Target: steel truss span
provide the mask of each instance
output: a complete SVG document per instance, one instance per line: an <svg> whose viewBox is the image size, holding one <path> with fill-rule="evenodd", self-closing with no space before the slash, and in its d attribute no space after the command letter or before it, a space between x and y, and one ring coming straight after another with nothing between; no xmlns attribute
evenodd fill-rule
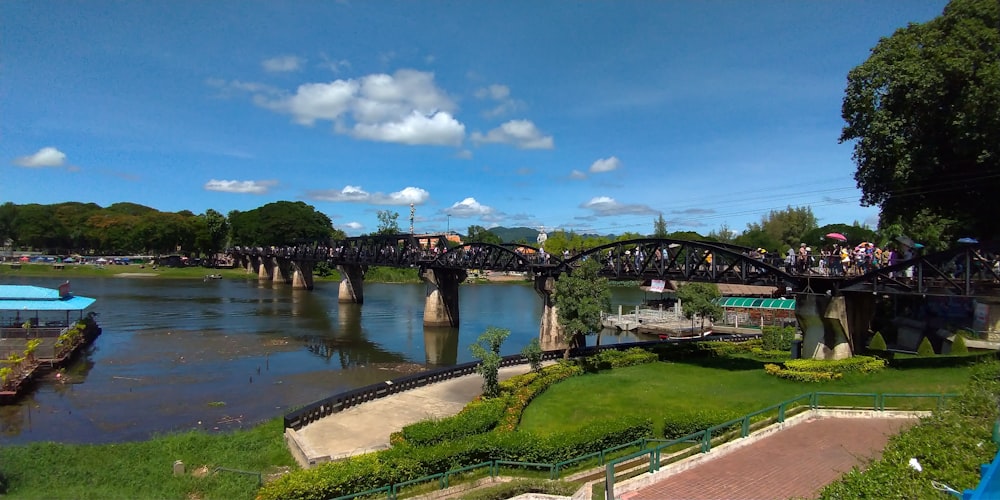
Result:
<svg viewBox="0 0 1000 500"><path fill-rule="evenodd" d="M798 272L788 269L779 258L762 259L749 248L715 242L649 238L620 241L583 251L565 259L545 253L543 249L527 245L471 243L449 248L446 235L418 235L400 234L356 237L327 243L306 243L290 246L233 247L226 252L237 259L280 259L311 263L325 262L331 266L378 266L429 269L477 270L526 273L535 276L555 276L570 272L586 259L597 259L601 265L600 275L610 279L644 281L653 279L772 286L797 292L839 293L848 292L958 296L1000 296L1000 243L963 245L941 252L921 256L857 276L825 276L812 271Z"/></svg>

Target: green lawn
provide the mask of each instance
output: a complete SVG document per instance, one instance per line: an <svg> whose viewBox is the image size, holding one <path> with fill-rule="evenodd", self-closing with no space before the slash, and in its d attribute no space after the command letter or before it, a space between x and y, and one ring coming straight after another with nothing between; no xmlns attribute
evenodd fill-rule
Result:
<svg viewBox="0 0 1000 500"><path fill-rule="evenodd" d="M969 367L889 369L871 375L850 375L839 381L808 384L781 379L766 374L757 362L734 360L729 369L674 362L660 362L573 377L550 388L530 403L523 415L519 428L541 434L550 434L574 430L594 420L623 415L639 415L651 418L657 433L661 432L665 416L672 413L686 413L698 411L731 411L741 415L779 403L798 395L815 391L877 393L955 393L964 385L971 371ZM869 398L859 400L858 405L873 401Z"/></svg>
<svg viewBox="0 0 1000 500"><path fill-rule="evenodd" d="M0 481L6 483L9 498L42 499L231 499L253 499L258 489L258 476L225 471L211 472L218 467L265 473L274 472L279 467L289 467L295 464L282 439L283 423L280 417L250 430L224 434L209 434L202 432L186 432L155 438L148 441L101 445L70 445L54 443L38 443L21 446L5 446L0 449ZM175 460L183 460L188 473L175 477L172 469Z"/></svg>

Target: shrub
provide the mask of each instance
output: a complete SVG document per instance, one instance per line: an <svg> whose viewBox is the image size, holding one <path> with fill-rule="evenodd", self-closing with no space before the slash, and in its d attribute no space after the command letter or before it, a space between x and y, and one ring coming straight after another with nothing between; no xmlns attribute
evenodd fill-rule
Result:
<svg viewBox="0 0 1000 500"><path fill-rule="evenodd" d="M795 335L795 327L790 326L786 327L770 326L764 326L762 329L762 341L764 350L773 351L790 351L792 342Z"/></svg>
<svg viewBox="0 0 1000 500"><path fill-rule="evenodd" d="M461 497L465 500L504 500L528 493L535 493L568 497L573 495L579 487L575 484L566 482L535 479L526 480L521 479L466 493Z"/></svg>
<svg viewBox="0 0 1000 500"><path fill-rule="evenodd" d="M542 366L542 356L543 354L538 337L534 337L523 349L521 353L528 362L533 372L537 372L541 370Z"/></svg>
<svg viewBox="0 0 1000 500"><path fill-rule="evenodd" d="M791 354L789 351L775 350L766 350L762 348L753 347L750 351L753 356L757 358L769 360L784 360L790 358Z"/></svg>
<svg viewBox="0 0 1000 500"><path fill-rule="evenodd" d="M951 349L951 354L956 355L967 355L969 352L968 348L967 348L964 336L960 334L956 334L953 341Z"/></svg>
<svg viewBox="0 0 1000 500"><path fill-rule="evenodd" d="M604 350L599 352L580 361L584 370L590 372L608 369L639 365L658 361L659 357L654 353L641 348L632 348L625 351L611 350Z"/></svg>
<svg viewBox="0 0 1000 500"><path fill-rule="evenodd" d="M408 443L414 445L431 445L447 440L452 440L489 431L496 427L505 413L510 399L503 397L474 401L465 407L461 412L454 416L438 420L426 420L403 427L398 438L392 440L393 445Z"/></svg>
<svg viewBox="0 0 1000 500"><path fill-rule="evenodd" d="M935 355L935 352L928 338L924 337L918 346L917 355L923 357L931 357Z"/></svg>
<svg viewBox="0 0 1000 500"><path fill-rule="evenodd" d="M882 332L876 332L873 337L869 344L868 349L872 351L887 351L887 345L881 333Z"/></svg>
<svg viewBox="0 0 1000 500"><path fill-rule="evenodd" d="M798 381L807 382L834 380L842 378L844 373L869 373L885 369L886 361L880 358L865 356L854 356L854 357L838 360L824 360L798 359L785 361L782 366L771 364L765 365L765 372L771 375Z"/></svg>

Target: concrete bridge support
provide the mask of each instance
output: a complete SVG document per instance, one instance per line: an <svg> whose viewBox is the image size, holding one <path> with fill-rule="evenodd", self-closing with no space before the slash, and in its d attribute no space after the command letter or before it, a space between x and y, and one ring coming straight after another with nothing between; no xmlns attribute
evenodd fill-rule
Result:
<svg viewBox="0 0 1000 500"><path fill-rule="evenodd" d="M242 256L240 259L240 265L246 272L246 274L253 274L257 272L259 266L256 258L249 256Z"/></svg>
<svg viewBox="0 0 1000 500"><path fill-rule="evenodd" d="M875 296L867 293L850 293L834 297L812 294L798 294L796 301L796 317L803 333L802 355L806 358L826 360L849 358L857 351L864 348L864 344L875 309Z"/></svg>
<svg viewBox="0 0 1000 500"><path fill-rule="evenodd" d="M292 277L291 281L293 289L302 289L311 290L314 288L313 273L313 263L304 261L290 261L290 266L292 270Z"/></svg>
<svg viewBox="0 0 1000 500"><path fill-rule="evenodd" d="M292 283L293 277L292 263L288 260L275 257L274 256L272 264L272 282Z"/></svg>
<svg viewBox="0 0 1000 500"><path fill-rule="evenodd" d="M459 327L459 285L467 278L467 272L463 270L439 269L426 269L420 275L426 286L424 317L423 326L444 326Z"/></svg>
<svg viewBox="0 0 1000 500"><path fill-rule="evenodd" d="M337 267L342 278L339 285L338 298L338 303L349 303L362 304L364 300L363 283L364 267L355 265L342 265Z"/></svg>
<svg viewBox="0 0 1000 500"><path fill-rule="evenodd" d="M534 289L544 301L540 327L539 339L542 350L563 350L567 348L567 344L564 338L562 328L558 321L558 311L552 299L554 290L555 278L549 277L536 277L534 281Z"/></svg>
<svg viewBox="0 0 1000 500"><path fill-rule="evenodd" d="M264 258L259 260L258 269L258 280L263 281L273 281L273 274L275 265L273 259Z"/></svg>

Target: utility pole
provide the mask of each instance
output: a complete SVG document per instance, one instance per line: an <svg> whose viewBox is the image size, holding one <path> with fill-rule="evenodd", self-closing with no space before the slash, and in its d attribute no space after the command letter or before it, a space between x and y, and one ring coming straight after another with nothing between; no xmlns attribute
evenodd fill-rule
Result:
<svg viewBox="0 0 1000 500"><path fill-rule="evenodd" d="M414 234L414 226L415 210L415 206L412 202L410 205L410 226L409 231L411 235Z"/></svg>

